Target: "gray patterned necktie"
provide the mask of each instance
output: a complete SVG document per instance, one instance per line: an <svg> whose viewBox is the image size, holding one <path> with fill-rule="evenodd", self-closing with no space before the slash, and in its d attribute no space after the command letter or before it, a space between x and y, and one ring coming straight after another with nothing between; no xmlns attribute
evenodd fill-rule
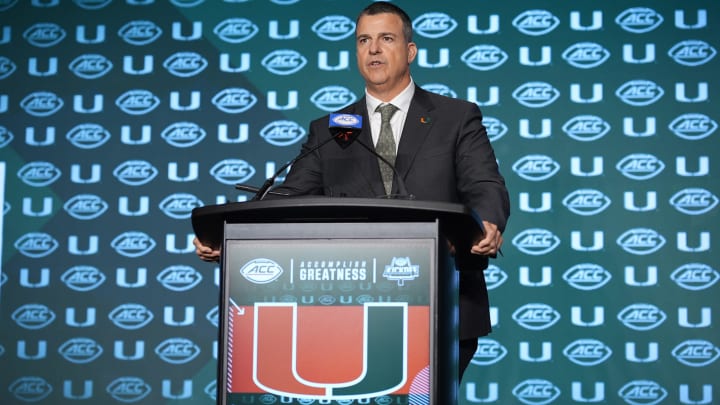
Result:
<svg viewBox="0 0 720 405"><path fill-rule="evenodd" d="M383 104L375 109L381 113L381 126L378 140L376 146L376 151L389 162L394 165L396 156L396 145L390 121L392 117L398 108L391 104ZM379 159L378 160L379 165L386 194L391 195L393 177L393 169Z"/></svg>

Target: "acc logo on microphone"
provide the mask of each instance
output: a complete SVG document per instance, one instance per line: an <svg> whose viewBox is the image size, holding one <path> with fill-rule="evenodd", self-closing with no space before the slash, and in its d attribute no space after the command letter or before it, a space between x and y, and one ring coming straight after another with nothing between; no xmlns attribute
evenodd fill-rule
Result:
<svg viewBox="0 0 720 405"><path fill-rule="evenodd" d="M177 52L169 57L164 61L163 66L168 72L177 77L191 77L196 75L203 71L208 65L207 60L199 54L195 52Z"/></svg>
<svg viewBox="0 0 720 405"><path fill-rule="evenodd" d="M38 117L42 117L51 116L62 108L64 104L62 99L53 93L52 92L38 91L39 92L34 92L26 96L20 103L21 108L29 114Z"/></svg>
<svg viewBox="0 0 720 405"><path fill-rule="evenodd" d="M483 119L483 125L485 126L488 137L491 142L493 142L499 139L508 132L508 127L503 122L496 118L492 117L484 116Z"/></svg>
<svg viewBox="0 0 720 405"><path fill-rule="evenodd" d="M665 238L654 230L647 228L633 228L623 233L617 240L617 244L624 250L629 253L637 255L645 255L653 253L660 249L666 242Z"/></svg>
<svg viewBox="0 0 720 405"><path fill-rule="evenodd" d="M111 382L107 387L106 390L115 400L126 403L138 402L147 396L151 391L150 385L140 378L136 377L120 377Z"/></svg>
<svg viewBox="0 0 720 405"><path fill-rule="evenodd" d="M508 274L495 265L491 264L484 271L484 276L486 283L487 290L491 290L496 288L503 284L508 278Z"/></svg>
<svg viewBox="0 0 720 405"><path fill-rule="evenodd" d="M583 142L593 141L601 138L609 132L611 128L607 122L598 116L590 115L580 115L572 118L563 125L562 130L574 139Z"/></svg>
<svg viewBox="0 0 720 405"><path fill-rule="evenodd" d="M558 237L548 230L539 228L531 228L533 229L528 229L518 234L512 239L512 243L522 252L531 255L541 255L549 253L559 245L560 241Z"/></svg>
<svg viewBox="0 0 720 405"><path fill-rule="evenodd" d="M59 244L53 237L46 233L35 232L31 232L23 235L15 242L14 246L19 252L28 257L35 258L41 258L49 255L56 250Z"/></svg>
<svg viewBox="0 0 720 405"><path fill-rule="evenodd" d="M166 268L157 276L157 280L166 288L170 290L179 292L183 291L187 291L198 285L202 280L202 275L192 267L185 265L175 265Z"/></svg>
<svg viewBox="0 0 720 405"><path fill-rule="evenodd" d="M17 379L7 388L15 398L25 402L34 402L39 401L49 396L53 389L51 385L44 379L40 377L30 376L26 376Z"/></svg>
<svg viewBox="0 0 720 405"><path fill-rule="evenodd" d="M61 281L69 288L76 291L84 292L93 290L100 286L105 281L106 277L103 273L96 268L91 266L78 265L70 268L62 274Z"/></svg>
<svg viewBox="0 0 720 405"><path fill-rule="evenodd" d="M646 106L654 103L660 99L664 94L664 90L659 86L653 82L648 80L632 80L624 84L616 90L616 96L627 104L634 106Z"/></svg>
<svg viewBox="0 0 720 405"><path fill-rule="evenodd" d="M255 284L265 284L270 283L278 279L282 275L283 271L282 267L277 263L269 259L263 258L258 258L253 260L252 260L240 268L239 273L247 280Z"/></svg>
<svg viewBox="0 0 720 405"><path fill-rule="evenodd" d="M577 339L564 348L563 353L570 361L581 366L593 366L601 363L609 358L613 352L607 345L600 341L595 339Z"/></svg>
<svg viewBox="0 0 720 405"><path fill-rule="evenodd" d="M94 79L102 77L112 69L113 65L111 61L102 55L96 54L85 54L79 56L72 61L69 66L69 69L77 76L84 79Z"/></svg>
<svg viewBox="0 0 720 405"><path fill-rule="evenodd" d="M461 59L467 66L475 70L484 71L492 70L500 66L508 59L508 55L500 48L494 45L477 45L468 49L462 54Z"/></svg>
<svg viewBox="0 0 720 405"><path fill-rule="evenodd" d="M279 75L288 75L296 73L304 67L307 63L307 59L297 51L284 49L280 49L272 52L262 59L261 63L269 72Z"/></svg>
<svg viewBox="0 0 720 405"><path fill-rule="evenodd" d="M305 129L294 121L278 120L270 123L263 128L260 132L260 136L267 142L273 145L282 147L292 145L301 140L305 135Z"/></svg>
<svg viewBox="0 0 720 405"><path fill-rule="evenodd" d="M521 104L531 108L539 108L544 107L554 102L559 96L559 91L549 84L544 82L534 81L536 82L528 82L517 88L511 95Z"/></svg>
<svg viewBox="0 0 720 405"><path fill-rule="evenodd" d="M717 53L715 49L704 41L696 40L689 40L685 41L682 41L671 48L668 54L670 57L678 63L687 66L697 66L705 64L714 57Z"/></svg>
<svg viewBox="0 0 720 405"><path fill-rule="evenodd" d="M7 57L1 56L0 59L0 80L4 79L8 77L16 70L17 66Z"/></svg>
<svg viewBox="0 0 720 405"><path fill-rule="evenodd" d="M559 321L561 315L549 305L540 303L529 303L519 308L512 314L512 318L521 326L530 330L543 330L549 328Z"/></svg>
<svg viewBox="0 0 720 405"><path fill-rule="evenodd" d="M46 306L41 304L25 304L12 313L11 317L16 324L24 329L33 330L38 330L44 328L54 321L56 317L55 313Z"/></svg>
<svg viewBox="0 0 720 405"><path fill-rule="evenodd" d="M213 97L212 102L217 108L224 112L233 114L245 112L254 106L257 102L257 98L254 94L243 88L227 88L220 91Z"/></svg>
<svg viewBox="0 0 720 405"><path fill-rule="evenodd" d="M155 241L145 233L136 231L128 231L130 232L125 232L117 236L111 243L111 247L119 254L124 256L133 258L142 256L150 252L156 245Z"/></svg>
<svg viewBox="0 0 720 405"><path fill-rule="evenodd" d="M708 265L700 263L688 263L678 268L671 274L670 278L679 286L687 290L696 291L704 290L716 284L720 278L720 274L714 269Z"/></svg>
<svg viewBox="0 0 720 405"><path fill-rule="evenodd" d="M154 110L160 103L159 98L149 91L145 90L136 89L134 90L129 90L117 98L115 104L124 112L133 115L144 115Z"/></svg>
<svg viewBox="0 0 720 405"><path fill-rule="evenodd" d="M675 347L672 351L672 355L680 362L691 367L702 367L713 363L720 355L720 349L710 342L705 340L686 340Z"/></svg>
<svg viewBox="0 0 720 405"><path fill-rule="evenodd" d="M118 35L126 42L130 44L140 46L152 43L162 34L162 30L157 25L150 21L142 20L137 20L126 23L118 32Z"/></svg>
<svg viewBox="0 0 720 405"><path fill-rule="evenodd" d="M194 208L203 206L203 202L194 195L186 193L175 193L164 198L159 205L159 208L168 216L175 219L187 219L191 217L192 211Z"/></svg>
<svg viewBox="0 0 720 405"><path fill-rule="evenodd" d="M64 204L63 207L66 212L73 217L80 220L91 220L98 217L108 210L108 204L103 199L96 195L88 194L80 194L73 197Z"/></svg>
<svg viewBox="0 0 720 405"><path fill-rule="evenodd" d="M2 126L0 126L0 148L4 148L6 146L11 143L14 138L13 134L6 127Z"/></svg>
<svg viewBox="0 0 720 405"><path fill-rule="evenodd" d="M640 303L638 304L633 304L626 307L618 314L618 319L627 327L639 331L645 331L654 329L664 322L667 317L663 311L651 304Z"/></svg>
<svg viewBox="0 0 720 405"><path fill-rule="evenodd" d="M636 380L627 383L619 390L618 394L626 403L634 405L654 405L663 401L667 396L667 390L654 381L646 380Z"/></svg>
<svg viewBox="0 0 720 405"><path fill-rule="evenodd" d="M61 171L51 163L38 161L36 162L31 162L26 164L18 171L17 176L26 184L33 187L44 187L53 183L61 176Z"/></svg>
<svg viewBox="0 0 720 405"><path fill-rule="evenodd" d="M645 33L653 30L659 26L663 21L663 17L652 9L643 7L635 7L624 11L616 17L615 22L623 29L629 32L636 33Z"/></svg>
<svg viewBox="0 0 720 405"><path fill-rule="evenodd" d="M591 42L579 42L567 48L562 55L563 59L571 65L578 68L585 69L595 68L605 62L610 57L610 52L599 44Z"/></svg>
<svg viewBox="0 0 720 405"><path fill-rule="evenodd" d="M349 17L338 15L330 15L322 18L314 23L311 28L313 32L317 34L320 38L331 41L339 41L352 35L355 29L355 24Z"/></svg>
<svg viewBox="0 0 720 405"><path fill-rule="evenodd" d="M676 210L689 215L700 215L708 212L717 206L718 202L718 197L713 194L708 190L700 188L687 188L679 191L670 198L670 203Z"/></svg>
<svg viewBox="0 0 720 405"><path fill-rule="evenodd" d="M190 362L200 354L200 348L195 343L188 339L175 337L167 339L159 344L155 349L155 353L164 361L171 364L184 364Z"/></svg>
<svg viewBox="0 0 720 405"><path fill-rule="evenodd" d="M206 132L203 128L196 124L191 122L176 122L165 128L161 134L161 137L170 145L181 148L186 148L194 146L203 140L206 136Z"/></svg>
<svg viewBox="0 0 720 405"><path fill-rule="evenodd" d="M592 189L579 189L574 191L565 197L562 202L570 211L576 214L586 216L595 215L605 210L611 203L610 199L600 191Z"/></svg>
<svg viewBox="0 0 720 405"><path fill-rule="evenodd" d="M103 352L102 347L94 340L87 338L74 338L67 341L59 347L58 351L61 356L72 363L79 364L86 364L91 362L98 358Z"/></svg>
<svg viewBox="0 0 720 405"><path fill-rule="evenodd" d="M109 318L117 327L128 330L136 330L142 328L152 321L154 315L146 307L140 304L128 303L120 305L110 312Z"/></svg>
<svg viewBox="0 0 720 405"><path fill-rule="evenodd" d="M37 23L28 28L23 34L23 36L32 46L44 48L51 47L62 41L66 37L66 32L59 25L52 23Z"/></svg>
<svg viewBox="0 0 720 405"><path fill-rule="evenodd" d="M146 161L138 160L129 160L121 164L114 169L113 174L119 181L127 185L134 186L139 186L148 183L154 179L158 173L158 171L153 165Z"/></svg>
<svg viewBox="0 0 720 405"><path fill-rule="evenodd" d="M681 138L692 141L704 139L713 133L718 128L718 124L709 117L703 114L695 113L687 113L678 117L670 123L669 128L676 135Z"/></svg>
<svg viewBox="0 0 720 405"><path fill-rule="evenodd" d="M110 132L100 125L91 123L83 123L85 124L80 124L71 129L66 135L66 139L75 146L82 149L94 149L99 147L106 143L111 137Z"/></svg>
<svg viewBox="0 0 720 405"><path fill-rule="evenodd" d="M651 154L638 153L627 156L617 163L616 169L622 173L625 177L636 180L646 180L655 177L665 168L665 164L660 160Z"/></svg>
<svg viewBox="0 0 720 405"><path fill-rule="evenodd" d="M259 32L259 28L250 20L243 18L231 18L223 21L214 27L213 32L222 40L226 42L235 44L247 41L253 37Z"/></svg>
<svg viewBox="0 0 720 405"><path fill-rule="evenodd" d="M455 20L445 13L433 12L429 12L418 17L414 20L412 25L415 32L424 37L431 38L439 38L447 36L456 28L458 24Z"/></svg>
<svg viewBox="0 0 720 405"><path fill-rule="evenodd" d="M325 86L312 94L310 101L318 108L325 111L332 112L337 110L356 101L356 96L347 88L340 86Z"/></svg>
<svg viewBox="0 0 720 405"><path fill-rule="evenodd" d="M601 288L609 282L612 277L611 273L599 265L590 263L582 263L574 266L567 270L562 277L568 284L577 289L585 291L595 290Z"/></svg>
<svg viewBox="0 0 720 405"><path fill-rule="evenodd" d="M512 391L513 395L520 401L529 405L543 405L553 402L560 394L560 389L549 381L542 379L527 379L514 387Z"/></svg>
<svg viewBox="0 0 720 405"><path fill-rule="evenodd" d="M512 169L521 177L527 180L534 181L541 181L550 178L559 171L560 167L558 163L548 156L542 155L527 155L513 164Z"/></svg>
<svg viewBox="0 0 720 405"><path fill-rule="evenodd" d="M246 161L237 159L226 159L215 164L211 169L210 174L218 181L224 184L233 185L238 183L242 183L250 179L256 172L255 168Z"/></svg>
<svg viewBox="0 0 720 405"><path fill-rule="evenodd" d="M559 19L547 10L528 10L517 16L512 22L512 25L521 32L527 35L536 36L544 35L555 29L559 24Z"/></svg>
<svg viewBox="0 0 720 405"><path fill-rule="evenodd" d="M480 338L478 341L478 346L474 355L470 363L481 366L488 366L497 363L505 357L508 352L507 349L498 342L492 339L486 338Z"/></svg>

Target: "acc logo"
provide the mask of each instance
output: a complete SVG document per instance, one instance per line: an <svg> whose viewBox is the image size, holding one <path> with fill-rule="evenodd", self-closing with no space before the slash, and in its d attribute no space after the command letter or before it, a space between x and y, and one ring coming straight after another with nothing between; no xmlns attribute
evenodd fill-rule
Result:
<svg viewBox="0 0 720 405"><path fill-rule="evenodd" d="M194 52L177 52L169 57L164 61L163 66L168 72L177 77L191 77L196 75L203 71L208 65L207 60L199 54Z"/></svg>
<svg viewBox="0 0 720 405"><path fill-rule="evenodd" d="M61 281L69 288L76 291L84 292L93 290L100 286L105 281L106 277L103 273L96 268L91 266L85 266L80 265L69 268L61 277Z"/></svg>
<svg viewBox="0 0 720 405"><path fill-rule="evenodd" d="M521 177L527 180L534 181L541 181L550 178L559 171L560 167L558 163L548 156L544 155L527 155L522 158L513 164L512 169Z"/></svg>
<svg viewBox="0 0 720 405"><path fill-rule="evenodd" d="M191 122L177 122L166 127L161 134L161 137L170 145L181 148L186 148L194 146L203 140L206 136L206 132L203 128L196 124Z"/></svg>
<svg viewBox="0 0 720 405"><path fill-rule="evenodd" d="M612 277L611 273L599 265L590 263L582 263L572 267L565 272L562 277L568 284L577 289L587 291L599 289L608 283Z"/></svg>
<svg viewBox="0 0 720 405"><path fill-rule="evenodd" d="M687 113L678 117L669 124L669 129L679 137L688 140L701 140L712 134L718 127L717 123L706 115L697 113Z"/></svg>
<svg viewBox="0 0 720 405"><path fill-rule="evenodd" d="M239 271L242 276L249 281L255 284L266 284L277 280L283 272L283 270L281 266L272 260L264 258L258 258L252 260L241 267Z"/></svg>
<svg viewBox="0 0 720 405"><path fill-rule="evenodd" d="M708 190L700 188L687 188L678 192L671 197L670 203L676 210L689 215L700 215L708 212L718 205L718 197L713 194Z"/></svg>
<svg viewBox="0 0 720 405"><path fill-rule="evenodd" d="M116 379L107 386L106 391L115 399L124 403L130 403L139 401L147 396L151 391L150 385L140 378L136 377L121 377Z"/></svg>
<svg viewBox="0 0 720 405"><path fill-rule="evenodd" d="M559 91L549 84L548 83L536 81L537 82L528 82L517 88L511 95L521 104L531 108L540 108L548 105L555 101L559 96Z"/></svg>
<svg viewBox="0 0 720 405"><path fill-rule="evenodd" d="M200 347L190 340L185 338L169 338L159 344L155 349L155 353L164 361L171 364L184 364L190 362L200 354Z"/></svg>
<svg viewBox="0 0 720 405"><path fill-rule="evenodd" d="M679 43L672 47L668 53L669 56L678 63L687 66L697 66L705 64L714 57L717 53L715 49L704 41L696 40L687 40Z"/></svg>
<svg viewBox="0 0 720 405"><path fill-rule="evenodd" d="M483 125L485 126L488 137L491 142L493 142L499 139L508 132L508 127L503 122L498 119L494 117L489 117L485 116L483 119Z"/></svg>
<svg viewBox="0 0 720 405"><path fill-rule="evenodd" d="M572 138L578 141L587 142L596 140L601 138L609 132L611 128L607 122L598 116L590 115L580 115L572 118L563 125L562 130Z"/></svg>
<svg viewBox="0 0 720 405"><path fill-rule="evenodd" d="M57 180L61 175L61 171L55 166L49 162L36 161L38 162L31 162L26 164L18 171L17 176L26 184L33 187L43 187L51 184Z"/></svg>
<svg viewBox="0 0 720 405"><path fill-rule="evenodd" d="M667 317L665 313L652 304L640 303L638 304L633 304L626 307L618 314L618 319L627 327L639 331L647 331L655 328L664 322Z"/></svg>
<svg viewBox="0 0 720 405"><path fill-rule="evenodd" d="M666 242L665 238L654 230L647 228L634 228L627 231L618 237L617 242L621 247L621 248L629 253L637 255L645 255L653 253L660 249Z"/></svg>
<svg viewBox="0 0 720 405"><path fill-rule="evenodd" d="M613 351L605 344L599 340L591 339L578 339L564 348L563 354L572 362L581 366L593 366L601 363L609 358Z"/></svg>
<svg viewBox="0 0 720 405"><path fill-rule="evenodd" d="M206 0L171 0L171 3L178 7L186 7L184 8L194 7L203 3Z"/></svg>
<svg viewBox="0 0 720 405"><path fill-rule="evenodd" d="M548 230L539 228L534 228L525 230L517 235L512 239L512 243L522 252L531 255L542 255L550 252L556 248L559 245L560 241L558 237Z"/></svg>
<svg viewBox="0 0 720 405"><path fill-rule="evenodd" d="M0 59L0 80L4 79L10 76L17 68L15 64L11 60L6 57L2 56Z"/></svg>
<svg viewBox="0 0 720 405"><path fill-rule="evenodd" d="M312 94L310 101L318 108L325 111L332 112L338 110L347 105L354 102L356 100L356 96L347 88L340 86L325 86Z"/></svg>
<svg viewBox="0 0 720 405"><path fill-rule="evenodd" d="M513 388L512 392L515 397L522 402L529 405L543 405L553 402L560 394L560 389L547 380L539 379L529 379L520 383Z"/></svg>
<svg viewBox="0 0 720 405"><path fill-rule="evenodd" d="M212 102L218 109L227 113L241 113L248 110L256 104L257 98L254 94L243 88L227 88L220 91L213 97Z"/></svg>
<svg viewBox="0 0 720 405"><path fill-rule="evenodd" d="M413 265L411 262L409 257L393 257L391 263L391 264L385 266L382 276L390 281L397 281L398 286L403 286L405 281L411 281L419 277L420 274L419 265Z"/></svg>
<svg viewBox="0 0 720 405"><path fill-rule="evenodd" d="M35 258L41 258L49 255L56 250L59 244L53 237L46 233L33 232L27 233L22 236L15 242L14 246L19 252L28 257Z"/></svg>
<svg viewBox="0 0 720 405"><path fill-rule="evenodd" d="M496 288L503 284L508 278L508 274L495 265L491 264L484 271L484 276L486 283L487 290L491 290Z"/></svg>
<svg viewBox="0 0 720 405"><path fill-rule="evenodd" d="M627 156L617 163L616 169L622 173L625 177L636 180L646 180L656 176L665 168L665 164L660 160L651 154L636 153Z"/></svg>
<svg viewBox="0 0 720 405"><path fill-rule="evenodd" d="M280 49L272 52L263 58L261 63L269 72L279 75L289 75L297 72L303 68L307 63L307 59L297 51L284 49Z"/></svg>
<svg viewBox="0 0 720 405"><path fill-rule="evenodd" d="M73 197L64 204L63 207L68 214L77 219L84 220L91 220L96 218L103 214L108 208L108 204L103 199L96 195L88 194L80 194Z"/></svg>
<svg viewBox="0 0 720 405"><path fill-rule="evenodd" d="M58 351L61 356L72 363L81 364L86 364L91 362L98 358L103 352L102 347L94 340L87 338L74 338L67 341L59 347Z"/></svg>
<svg viewBox="0 0 720 405"><path fill-rule="evenodd" d="M23 37L33 46L45 48L53 46L57 44L65 38L66 33L59 25L52 23L37 23L28 28L23 34Z"/></svg>
<svg viewBox="0 0 720 405"><path fill-rule="evenodd" d="M149 44L155 41L162 34L162 30L157 25L150 21L140 20L136 20L127 23L118 31L118 35L126 42L130 44L139 46Z"/></svg>
<svg viewBox="0 0 720 405"><path fill-rule="evenodd" d="M250 20L242 18L231 18L223 21L214 27L213 31L222 41L238 44L249 40L259 32L259 28Z"/></svg>
<svg viewBox="0 0 720 405"><path fill-rule="evenodd" d="M143 115L148 113L155 109L160 103L160 99L151 92L147 90L134 89L126 92L117 98L115 104L123 111L128 114L135 115Z"/></svg>
<svg viewBox="0 0 720 405"><path fill-rule="evenodd" d="M128 257L139 257L144 255L151 251L156 246L156 242L146 234L142 232L130 231L131 232L126 232L119 235L111 241L111 246L119 254Z"/></svg>
<svg viewBox="0 0 720 405"><path fill-rule="evenodd" d="M301 140L305 134L305 129L294 121L278 120L270 123L263 128L260 132L260 136L267 142L273 145L282 147L294 144Z"/></svg>
<svg viewBox="0 0 720 405"><path fill-rule="evenodd" d="M418 17L412 22L413 30L423 37L432 38L440 38L448 35L457 27L458 23L447 14L435 12L429 12Z"/></svg>
<svg viewBox="0 0 720 405"><path fill-rule="evenodd" d="M527 35L538 36L544 35L555 29L559 24L559 19L547 10L528 10L517 16L512 22L512 25L521 32Z"/></svg>
<svg viewBox="0 0 720 405"><path fill-rule="evenodd" d="M74 2L80 7L84 9L91 10L95 10L104 8L112 2L112 0L74 0Z"/></svg>
<svg viewBox="0 0 720 405"><path fill-rule="evenodd" d="M203 202L194 195L186 193L175 193L164 198L159 205L159 208L168 216L175 219L187 219L191 217L192 211L194 208L203 206Z"/></svg>
<svg viewBox="0 0 720 405"><path fill-rule="evenodd" d="M11 143L14 138L13 134L6 127L2 126L0 126L0 148L2 148L6 146Z"/></svg>
<svg viewBox="0 0 720 405"><path fill-rule="evenodd" d="M611 203L610 199L600 191L592 189L578 189L567 195L562 201L563 205L567 207L572 212L579 215L588 216L595 215L605 210Z"/></svg>
<svg viewBox="0 0 720 405"><path fill-rule="evenodd" d="M27 95L20 103L21 108L31 115L38 117L43 117L52 115L61 109L64 104L63 100L52 92L39 91Z"/></svg>
<svg viewBox="0 0 720 405"><path fill-rule="evenodd" d="M667 391L661 386L654 381L646 380L635 380L626 384L619 390L618 395L626 402L633 405L652 405L662 402L667 396Z"/></svg>
<svg viewBox="0 0 720 405"><path fill-rule="evenodd" d="M720 275L718 272L708 265L699 263L688 263L678 268L672 273L670 277L676 284L682 288L693 291L703 290L711 287L720 279Z"/></svg>
<svg viewBox="0 0 720 405"><path fill-rule="evenodd" d="M16 380L9 386L8 390L18 399L27 402L34 402L39 401L47 397L52 391L52 386L47 381L40 377L30 376L25 376Z"/></svg>
<svg viewBox="0 0 720 405"><path fill-rule="evenodd" d="M138 160L129 160L122 163L114 169L113 174L119 181L127 185L134 186L144 185L154 179L158 173L158 171L153 165L146 161Z"/></svg>
<svg viewBox="0 0 720 405"><path fill-rule="evenodd" d="M442 95L453 98L457 98L457 93L453 90L447 86L443 84L433 83L429 83L422 86L424 90L437 94Z"/></svg>
<svg viewBox="0 0 720 405"><path fill-rule="evenodd" d="M85 124L80 124L71 129L66 135L66 139L75 146L82 149L92 149L100 147L104 144L111 138L111 134L105 128L100 125L91 123L83 123Z"/></svg>
<svg viewBox="0 0 720 405"><path fill-rule="evenodd" d="M645 33L653 30L659 26L663 21L663 17L652 9L643 7L634 7L626 10L616 17L615 22L623 29L629 32L636 33Z"/></svg>
<svg viewBox="0 0 720 405"><path fill-rule="evenodd" d="M563 52L562 57L572 66L583 69L588 69L596 67L602 64L608 59L610 55L609 51L597 43L589 42L579 42L569 47Z"/></svg>
<svg viewBox="0 0 720 405"><path fill-rule="evenodd" d="M616 90L616 96L627 104L635 106L646 106L652 104L661 98L664 94L664 90L659 86L653 82L648 80L633 80L626 83Z"/></svg>
<svg viewBox="0 0 720 405"><path fill-rule="evenodd" d="M255 168L246 161L237 159L226 159L215 164L211 169L210 174L218 181L224 184L233 185L238 183L242 183L250 179L256 172Z"/></svg>
<svg viewBox="0 0 720 405"><path fill-rule="evenodd" d="M467 66L475 70L484 71L492 70L500 66L508 59L508 55L500 48L494 45L477 45L468 49L462 54L461 59Z"/></svg>
<svg viewBox="0 0 720 405"><path fill-rule="evenodd" d="M147 325L153 318L153 314L144 306L140 304L129 303L120 305L113 310L109 315L109 318L117 327L128 330L137 330Z"/></svg>
<svg viewBox="0 0 720 405"><path fill-rule="evenodd" d="M46 306L41 304L25 304L12 313L11 317L17 325L23 328L31 330L36 330L44 328L54 321L56 317L55 313Z"/></svg>
<svg viewBox="0 0 720 405"><path fill-rule="evenodd" d="M547 329L559 321L561 315L549 305L540 303L529 303L519 308L512 314L512 318L521 326L530 330L542 330Z"/></svg>
<svg viewBox="0 0 720 405"><path fill-rule="evenodd" d="M170 290L179 292L183 291L187 291L198 285L202 280L202 275L192 267L185 265L175 265L166 268L157 276L157 280L166 288Z"/></svg>
<svg viewBox="0 0 720 405"><path fill-rule="evenodd" d="M473 364L481 366L488 366L497 363L505 357L508 352L507 349L498 342L492 339L486 338L480 338L478 341L478 347L471 361Z"/></svg>
<svg viewBox="0 0 720 405"><path fill-rule="evenodd" d="M349 18L345 16L335 15L330 15L322 18L314 23L311 28L320 38L331 41L338 41L346 38L353 34L355 27L355 23Z"/></svg>
<svg viewBox="0 0 720 405"><path fill-rule="evenodd" d="M686 340L678 345L673 349L672 354L679 362L692 367L702 367L710 364L716 360L720 355L720 349L712 344L711 342L704 340Z"/></svg>
<svg viewBox="0 0 720 405"><path fill-rule="evenodd" d="M206 315L206 319L217 328L219 325L219 310L218 306L215 306L214 308L209 311Z"/></svg>
<svg viewBox="0 0 720 405"><path fill-rule="evenodd" d="M77 57L70 63L69 68L76 76L86 79L94 79L102 77L112 69L113 65L111 61L102 55L96 54L85 54Z"/></svg>

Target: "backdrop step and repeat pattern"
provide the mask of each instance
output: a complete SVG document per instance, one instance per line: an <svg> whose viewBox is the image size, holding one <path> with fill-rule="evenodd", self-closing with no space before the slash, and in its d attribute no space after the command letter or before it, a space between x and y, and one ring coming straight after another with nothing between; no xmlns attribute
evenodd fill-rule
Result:
<svg viewBox="0 0 720 405"><path fill-rule="evenodd" d="M356 15L367 2L331 0L0 0L0 178L4 186L0 310L0 404L213 404L215 395L218 311L218 269L195 258L189 217L192 207L247 199L232 186L237 182L257 185L298 152L310 120L361 98L364 90L355 66L353 33ZM480 106L512 197L513 213L505 237L504 253L487 271L495 332L483 340L460 388L460 403L541 404L598 403L643 405L720 403L718 260L718 158L720 2L714 1L425 1L395 1L412 15L419 52L413 67L415 81L428 90L475 102ZM330 403L266 396L258 403ZM389 404L388 398L379 398L350 403Z"/></svg>

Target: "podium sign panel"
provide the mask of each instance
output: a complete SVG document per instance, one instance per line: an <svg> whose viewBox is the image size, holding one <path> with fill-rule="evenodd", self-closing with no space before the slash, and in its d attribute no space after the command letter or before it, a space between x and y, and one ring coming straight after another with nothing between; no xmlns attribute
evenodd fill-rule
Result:
<svg viewBox="0 0 720 405"><path fill-rule="evenodd" d="M220 404L261 403L272 396L279 397L283 403L304 404L311 400L368 402L372 397L389 403L430 403L437 380L435 358L447 356L446 345L438 349L435 334L438 307L434 301L438 295L438 223L300 223L226 224L222 271L220 381Z"/></svg>

